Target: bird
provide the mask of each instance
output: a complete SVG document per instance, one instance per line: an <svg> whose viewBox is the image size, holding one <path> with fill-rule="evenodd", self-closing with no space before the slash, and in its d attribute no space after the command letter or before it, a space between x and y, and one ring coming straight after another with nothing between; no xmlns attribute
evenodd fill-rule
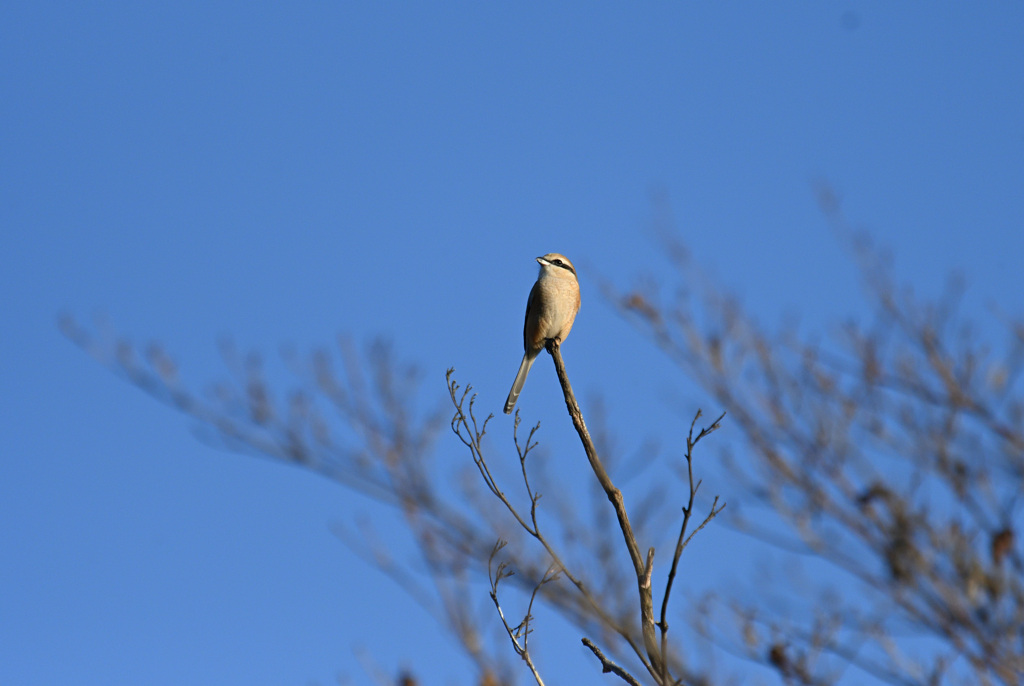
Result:
<svg viewBox="0 0 1024 686"><path fill-rule="evenodd" d="M558 253L549 253L535 259L540 265L540 272L528 298L524 327L524 345L525 353L504 407L504 414L511 414L534 362L548 340L554 340L561 344L569 334L581 304L580 291L575 268L568 258Z"/></svg>

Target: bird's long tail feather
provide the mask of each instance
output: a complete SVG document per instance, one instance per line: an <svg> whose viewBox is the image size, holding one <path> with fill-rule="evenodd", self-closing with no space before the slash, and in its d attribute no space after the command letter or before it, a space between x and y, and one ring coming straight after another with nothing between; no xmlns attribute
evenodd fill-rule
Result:
<svg viewBox="0 0 1024 686"><path fill-rule="evenodd" d="M536 355L532 356L525 354L505 404L504 409L504 414L511 414L524 385L529 372L536 358Z"/></svg>

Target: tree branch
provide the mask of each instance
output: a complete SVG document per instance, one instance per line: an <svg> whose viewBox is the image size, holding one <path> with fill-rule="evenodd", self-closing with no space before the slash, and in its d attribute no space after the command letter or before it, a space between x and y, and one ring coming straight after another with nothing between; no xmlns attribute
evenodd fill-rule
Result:
<svg viewBox="0 0 1024 686"><path fill-rule="evenodd" d="M715 497L708 515L691 535L686 538L686 532L692 513L696 494L702 482L694 480L692 465L693 450L699 441L719 428L721 420L726 416L724 412L708 427L702 428L695 439L693 433L696 422L702 415L702 411L698 410L692 421L686 440L686 451L684 456L686 461L689 487L689 495L688 504L682 508L684 515L677 541L663 599L658 626L661 632L661 654L667 653L667 609L680 558L684 549L692 537L711 521L726 506L717 507L718 496ZM663 660L661 676L663 684L668 683L667 660Z"/></svg>
<svg viewBox="0 0 1024 686"><path fill-rule="evenodd" d="M621 491L615 486L600 459L586 426L580 408L572 390L557 340L549 339L546 346L553 359L568 411L582 443L590 465L601 486L614 508L636 576L641 610L641 628L645 649L650 660L650 665L645 665L656 680L660 680L662 658L656 638L651 580L654 549L650 547L646 560L642 557L638 543L629 520Z"/></svg>

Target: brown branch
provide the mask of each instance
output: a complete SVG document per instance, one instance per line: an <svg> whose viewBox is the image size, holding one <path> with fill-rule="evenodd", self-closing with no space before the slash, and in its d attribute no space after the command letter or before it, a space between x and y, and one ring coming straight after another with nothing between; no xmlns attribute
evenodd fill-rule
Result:
<svg viewBox="0 0 1024 686"><path fill-rule="evenodd" d="M694 535L706 526L726 506L717 507L718 496L715 496L709 513L699 526L687 537L686 532L693 511L695 496L702 482L694 480L692 464L694 448L700 440L720 428L720 423L725 416L724 412L708 427L702 428L695 439L693 433L696 422L702 415L702 411L698 410L693 419L686 440L686 451L684 456L686 461L689 487L689 497L687 505L683 507L683 518L675 549L663 599L658 626L661 632L661 646L662 654L667 653L667 609L680 558L685 548ZM663 684L668 682L667 659L662 662L661 680Z"/></svg>
<svg viewBox="0 0 1024 686"><path fill-rule="evenodd" d="M517 627L510 627L506 619L498 598L498 584L504 579L514 574L505 562L499 563L496 571L491 568L495 557L507 543L499 539L492 550L488 563L488 576L491 587L490 595L504 627L513 645L514 650L526 663L538 686L544 686L544 682L539 672L534 664L528 648L528 639L531 631L530 624L532 617L532 607L537 594L542 586L557 577L557 570L553 567L549 567L540 581L534 587L526 613L522 622Z"/></svg>
<svg viewBox="0 0 1024 686"><path fill-rule="evenodd" d="M621 491L615 486L600 459L585 424L580 408L572 390L557 340L549 339L546 346L553 359L569 414L580 438L592 470L613 506L636 574L641 610L641 629L645 648L651 664L645 665L656 680L660 680L662 658L656 638L651 581L654 549L650 547L646 560L642 557L638 543L631 527Z"/></svg>
<svg viewBox="0 0 1024 686"><path fill-rule="evenodd" d="M460 387L453 377L454 369L449 369L447 375L450 396L455 410L452 420L452 430L470 450L473 460L491 493L503 503L522 529L541 544L559 572L564 575L580 593L586 607L603 626L613 628L646 668L650 669L645 653L632 634L601 604L600 600L583 582L580 576L573 573L564 563L561 554L540 528L536 518L536 505L540 495L534 492L527 479L525 462L528 454L536 444L533 437L539 425L532 427L524 444L519 443L518 432L520 420L517 410L513 436L523 472L527 493L531 501L531 512L529 516L521 514L502 492L491 472L483 453L482 441L486 427L486 420L480 428L474 414L475 394L470 395L470 386L459 394ZM550 595L546 598L564 609L564 605ZM464 408L467 396L469 400L468 410Z"/></svg>

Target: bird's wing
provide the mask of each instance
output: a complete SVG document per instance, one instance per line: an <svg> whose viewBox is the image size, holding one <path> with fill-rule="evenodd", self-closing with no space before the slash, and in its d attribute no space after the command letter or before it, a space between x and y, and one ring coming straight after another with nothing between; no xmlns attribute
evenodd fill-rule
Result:
<svg viewBox="0 0 1024 686"><path fill-rule="evenodd" d="M523 335L524 339L524 349L529 350L531 346L530 336L528 330L531 310L534 304L536 297L539 297L539 289L540 285L539 280L534 283L529 296L525 315L524 326L524 331Z"/></svg>

